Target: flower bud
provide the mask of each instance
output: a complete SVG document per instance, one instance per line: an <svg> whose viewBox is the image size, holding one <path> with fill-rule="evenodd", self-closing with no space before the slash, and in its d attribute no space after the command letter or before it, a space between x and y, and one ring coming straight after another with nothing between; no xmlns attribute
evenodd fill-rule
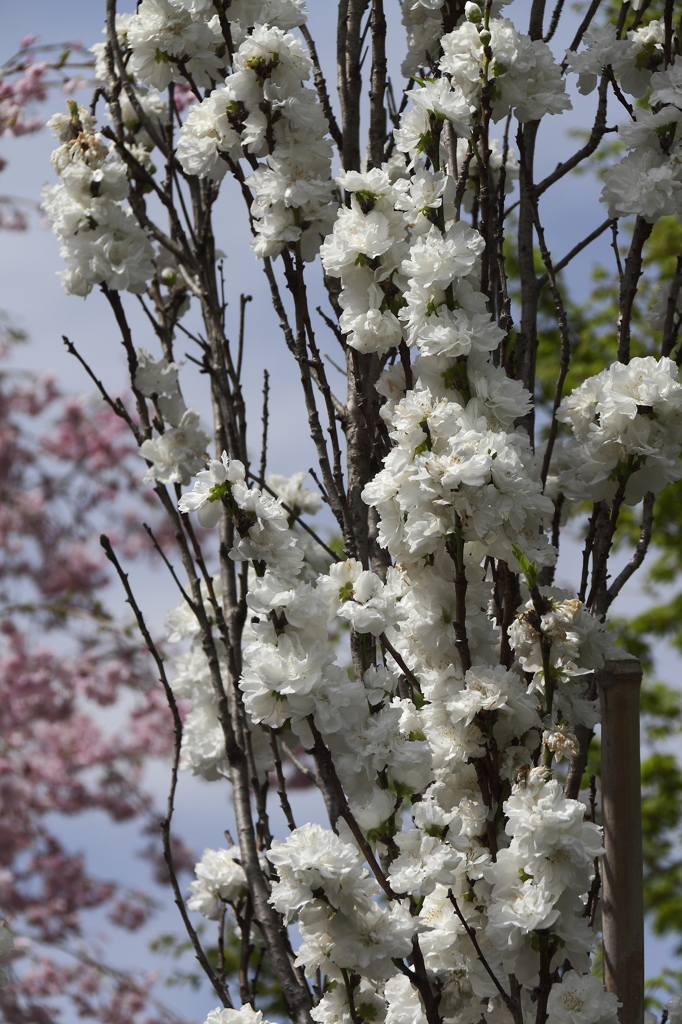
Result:
<svg viewBox="0 0 682 1024"><path fill-rule="evenodd" d="M465 16L467 21L479 25L482 20L482 13L479 5L471 0L467 0L465 7Z"/></svg>

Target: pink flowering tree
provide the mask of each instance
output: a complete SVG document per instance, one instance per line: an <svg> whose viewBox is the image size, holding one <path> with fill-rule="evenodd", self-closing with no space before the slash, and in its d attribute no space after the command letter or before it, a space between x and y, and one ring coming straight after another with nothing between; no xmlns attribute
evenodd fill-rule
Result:
<svg viewBox="0 0 682 1024"><path fill-rule="evenodd" d="M206 1024L259 1024L262 964L273 971L289 1021L325 1024L502 1024L639 1024L644 1019L638 717L639 662L614 644L611 607L648 554L659 500L682 478L681 263L661 273L652 296L641 280L648 240L657 224L682 214L682 57L673 3L592 4L572 28L567 52L551 49L564 9L533 0L526 21L508 19L501 0L403 0L405 88L398 97L388 77L387 17L382 0L342 0L338 5L336 95L318 56L301 0L144 0L130 13L106 0L106 42L95 46L97 89L91 109L72 103L48 122L58 141L43 202L62 245L64 290L82 297L99 288L111 309L127 354L133 403L124 406L69 341L114 416L128 429L177 549L181 570L165 554L162 533L150 534L179 594L166 619L168 643L183 645L170 665L151 634L124 569L128 556L114 524L102 544L126 591L173 717L174 755L161 846L188 940L219 1001ZM244 328L227 320L229 286L223 275L214 211L222 201L243 207L286 352L297 365L316 464L311 491L302 471L289 478L268 473L268 379L256 445L243 381ZM237 833L198 862L187 903L178 884L171 815L180 770L189 770L215 784L217 808L231 793ZM585 373L574 359L576 322L559 273L606 232L613 238L616 308ZM546 195L560 206L569 171L584 166L617 131L603 179L604 218L567 252L542 223ZM593 103L590 133L571 156L543 175L538 159L548 120L562 118L576 89ZM579 581L573 591L557 586L557 559L569 517L583 527ZM297 822L289 795L294 769L318 787L329 823ZM180 334L211 388L206 409L188 407L178 344ZM157 338L153 354L136 342L132 306L141 307ZM323 501L342 541L334 546L308 520ZM347 393L338 396L330 383L327 344L336 346ZM602 787L587 767L602 714ZM613 552L634 527L631 560L614 570ZM273 836L273 800L288 823L286 839ZM197 914L214 923L210 949L196 926ZM238 949L237 979L227 976L228 950ZM681 1013L677 996L666 1011L676 1023Z"/></svg>
<svg viewBox="0 0 682 1024"><path fill-rule="evenodd" d="M67 95L84 86L92 71L92 57L80 43L42 44L36 34L23 37L16 53L0 65L0 138L7 136L19 137L36 132L44 126L44 119L40 113L40 107L56 87ZM34 205L28 198L0 195L0 230L25 230L28 225L26 210ZM0 156L0 172L7 165Z"/></svg>
<svg viewBox="0 0 682 1024"><path fill-rule="evenodd" d="M150 497L140 490L123 421L102 402L62 397L52 378L3 369L0 375L0 471L3 499L0 517L0 688L2 695L2 738L0 742L0 895L5 923L0 938L12 984L0 991L0 1013L6 1022L56 1021L66 1001L80 1016L103 1021L155 1021L175 1018L154 1000L152 973L117 971L83 939L88 910L99 909L113 926L135 931L146 922L157 906L143 886L133 889L92 873L92 866L65 845L54 822L96 809L114 822L139 821L141 833L157 832L159 815L144 787L144 770L150 758L166 755L172 747L172 720L139 641L105 608L106 561L96 541L98 529L108 529L130 559L143 557L150 546L141 522ZM103 725L101 709L120 706L122 695L127 695L116 731ZM188 860L180 842L175 852L180 867ZM4 338L2 356L6 359L9 340ZM161 862L155 871L167 879Z"/></svg>

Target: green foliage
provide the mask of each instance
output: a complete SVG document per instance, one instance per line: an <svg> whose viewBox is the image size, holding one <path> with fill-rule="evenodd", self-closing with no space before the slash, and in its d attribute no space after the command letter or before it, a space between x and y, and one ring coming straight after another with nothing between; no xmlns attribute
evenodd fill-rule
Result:
<svg viewBox="0 0 682 1024"><path fill-rule="evenodd" d="M248 975L250 980L256 978L254 1008L261 1010L266 1018L287 1017L279 986L263 943L257 939L252 944L248 959ZM167 956L177 965L166 975L165 984L169 986L188 986L196 990L207 981L202 969L188 967L188 958L193 954L192 943L187 939L166 932L150 942L151 951ZM223 947L224 975L230 990L238 1003L240 987L239 981L242 953L241 938L226 922ZM211 967L218 972L220 956L218 945L208 945L204 939L205 923L201 922L196 929Z"/></svg>
<svg viewBox="0 0 682 1024"><path fill-rule="evenodd" d="M658 934L677 935L676 954L682 954L682 862L679 845L682 822L682 769L672 753L652 753L642 763L642 811L644 836L645 894L645 909L648 913L653 930Z"/></svg>
<svg viewBox="0 0 682 1024"><path fill-rule="evenodd" d="M669 997L678 994L682 989L682 970L677 970L666 968L658 975L647 979L645 987L645 1008L651 1010L657 1009L661 1010Z"/></svg>

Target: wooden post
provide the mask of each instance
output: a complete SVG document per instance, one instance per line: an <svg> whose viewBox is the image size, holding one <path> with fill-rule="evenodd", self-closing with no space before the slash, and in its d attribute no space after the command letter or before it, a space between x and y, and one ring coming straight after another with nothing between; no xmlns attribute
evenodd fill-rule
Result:
<svg viewBox="0 0 682 1024"><path fill-rule="evenodd" d="M605 988L615 993L622 1004L619 1014L620 1024L643 1024L644 976L643 877L640 753L639 705L642 672L639 660L624 651L617 660L608 661L596 675L601 707L601 757L602 813L605 853L602 862L602 916Z"/></svg>

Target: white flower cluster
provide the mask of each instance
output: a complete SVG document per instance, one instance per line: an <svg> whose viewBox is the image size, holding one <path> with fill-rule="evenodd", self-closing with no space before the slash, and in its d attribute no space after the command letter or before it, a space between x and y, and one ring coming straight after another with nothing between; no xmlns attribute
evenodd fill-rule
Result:
<svg viewBox="0 0 682 1024"><path fill-rule="evenodd" d="M339 300L343 310L340 327L348 336L348 344L359 351L383 353L400 344L402 328L396 315L399 309L402 280L398 269L407 250L405 221L402 213L394 207L406 190L409 182L404 177L392 182L388 167L373 169L366 174L350 171L336 180L351 196L351 205L339 209L332 233L323 243L320 253L324 268L329 276L342 278L342 292Z"/></svg>
<svg viewBox="0 0 682 1024"><path fill-rule="evenodd" d="M185 172L220 181L228 169L227 160L237 161L245 153L266 158L245 181L257 195L251 209L257 234L252 246L259 257L278 255L284 245L298 245L304 259L312 260L333 221L331 171L331 144L325 137L328 128L315 92L302 84L309 78L312 63L296 37L271 24L257 24L241 44L234 57L232 74L190 113L181 131L177 154ZM234 16L235 5L231 6L229 15Z"/></svg>
<svg viewBox="0 0 682 1024"><path fill-rule="evenodd" d="M605 25L586 31L583 37L584 48L579 53L569 50L566 54L566 64L572 72L578 75L578 88L581 93L588 94L596 87L598 79L606 68L610 68L618 80L621 88L624 92L637 98L643 97L652 85L652 73L663 60L665 31L663 21L654 20L629 32L624 40L617 38L615 26Z"/></svg>
<svg viewBox="0 0 682 1024"><path fill-rule="evenodd" d="M401 67L402 74L406 77L413 76L428 64L428 55L433 56L438 53L443 32L443 14L442 9L444 0L435 0L425 3L420 0L401 0L402 19L407 35L408 54Z"/></svg>
<svg viewBox="0 0 682 1024"><path fill-rule="evenodd" d="M572 500L587 498L611 502L621 488L625 504L637 504L647 492L657 493L668 483L682 478L682 465L679 458L682 441L682 385L676 364L668 358L636 357L627 364L615 363L597 375L588 379L563 400L558 415L559 420L569 425L573 435L564 445L562 455L567 467L560 473L557 486Z"/></svg>
<svg viewBox="0 0 682 1024"><path fill-rule="evenodd" d="M478 373L491 387L470 400L466 407L454 400L434 397L428 388L408 393L390 412L390 435L396 443L385 460L384 468L362 493L365 501L378 509L381 517L380 538L399 561L410 566L426 557L439 557L455 535L471 544L470 553L478 559L490 555L515 564L512 547L519 543L531 559L551 564L555 555L540 530L544 517L552 515L553 505L542 493L537 467L525 433L504 430L515 413L504 405L520 390L509 380L485 374L486 363L481 363ZM487 417L491 404L494 423L496 430ZM474 388L478 382L475 374L471 375Z"/></svg>
<svg viewBox="0 0 682 1024"><path fill-rule="evenodd" d="M303 472L298 472L289 477L278 474L269 474L266 478L266 485L296 514L300 513L315 514L321 507L321 498L319 493L302 487L303 482L307 474Z"/></svg>
<svg viewBox="0 0 682 1024"><path fill-rule="evenodd" d="M184 602L166 615L166 638L170 644L190 640L189 648L175 657L173 674L170 683L176 697L183 701L192 701L184 717L182 742L180 756L180 768L202 776L210 782L228 774L224 738L218 714L218 701L207 657L203 649L198 621L188 602ZM215 638L222 678L227 679L227 666L223 644L219 637ZM207 589L203 586L204 608L210 622L214 624L215 616L209 598ZM213 585L217 598L221 597L220 580L214 577Z"/></svg>
<svg viewBox="0 0 682 1024"><path fill-rule="evenodd" d="M190 910L197 912L209 920L220 920L226 904L235 903L247 892L246 876L239 860L240 852L238 845L219 850L205 849L202 858L195 866L194 870L196 878L190 885L191 896L187 899L187 905Z"/></svg>
<svg viewBox="0 0 682 1024"><path fill-rule="evenodd" d="M545 114L558 114L571 108L560 67L556 62L548 45L518 32L508 19L492 18L490 22L490 46L493 56L489 73L492 79L492 115L494 121L500 121L512 111L521 123L542 118ZM443 54L439 66L461 90L467 101L476 107L480 104L481 72L484 58L480 24L466 20L441 39Z"/></svg>
<svg viewBox="0 0 682 1024"><path fill-rule="evenodd" d="M356 846L344 842L332 832L317 825L307 825L293 831L285 843L273 842L268 858L276 867L280 881L273 886L271 902L289 920L295 913L303 940L295 963L304 967L307 975L313 978L319 968L332 979L343 982L343 970L357 973L372 984L393 976L397 972L393 960L409 954L417 922L411 915L406 902L393 901L386 909L371 898L377 894L378 887L365 868Z"/></svg>
<svg viewBox="0 0 682 1024"><path fill-rule="evenodd" d="M312 978L319 969L340 983L325 994L312 1013L320 1024L348 1019L348 974L359 977L353 999L387 1022L423 1021L420 994L395 965L418 937L427 969L455 1018L468 1023L500 1011L498 993L479 961L452 902L458 903L498 976L515 972L530 993L540 970L535 932L552 932L555 966L569 955L574 971L556 1004L557 1022L567 999L595 1009L593 1024L613 1018L612 999L592 992L589 958L592 939L582 911L594 859L601 851L598 828L584 822L584 805L565 799L547 770L531 768L542 744L558 758L576 749L571 726L594 719L594 707L583 699L577 678L602 663L606 645L600 625L564 594L542 591L549 608L538 628L529 608L521 609L509 635L518 660L511 670L498 665L499 628L487 612L494 593L481 564L488 555L518 569L517 554L545 565L555 557L541 529L554 507L542 490L527 436L513 425L530 408L530 396L487 359L502 339L478 287L477 262L484 246L480 234L453 220L445 175L417 166L409 180L389 165L365 173L347 172L338 182L351 195L321 253L327 272L342 278L342 326L354 348L383 355L404 341L417 350L413 388L407 392L402 364L385 369L378 384L393 448L363 497L380 512L380 539L396 564L383 579L351 558L309 579L301 565L252 544L251 533L277 521L298 546L281 510L269 517L252 491L256 523L245 522L239 555L258 566L247 595L254 641L244 650L241 689L251 723L291 729L309 749L317 731L328 748L355 822L382 858L394 897L385 908L375 901L378 888L345 821L337 823L338 834L316 825L303 826L267 853L278 874L270 900L286 921L296 921L303 939L297 961ZM247 504L225 458L181 500L185 511L219 495L236 525ZM327 638L328 626L340 618L350 622L365 665L361 678L350 679L337 663ZM482 792L475 764L493 750L506 784L524 775L508 800ZM538 653L543 644L549 651L556 714L541 717L545 663ZM396 695L399 673L411 672L411 697ZM490 829L496 813L507 822L507 840ZM411 826L402 824L403 802L411 797ZM386 639L390 646L382 664L373 653ZM463 664L462 625L467 636L468 664ZM535 676L529 689L521 668ZM406 896L419 900L410 914ZM429 119L437 103L429 94Z"/></svg>
<svg viewBox="0 0 682 1024"><path fill-rule="evenodd" d="M613 646L603 623L589 614L578 599L556 587L540 587L539 592L545 603L545 609L540 615L531 599L523 606L509 630L510 643L518 660L525 672L534 674L532 689L537 689L546 694L548 684L556 688L553 710L554 723L560 723L563 718L574 724L584 724L591 727L598 721L597 704L583 698L580 677L602 667ZM551 677L549 681L544 677L548 670ZM544 647L548 648L545 662Z"/></svg>
<svg viewBox="0 0 682 1024"><path fill-rule="evenodd" d="M221 31L217 12L210 0L142 0L126 27L126 42L130 52L129 70L137 81L160 90L166 89L172 82L185 81L188 74L199 88L211 88L219 78L229 62L226 42Z"/></svg>
<svg viewBox="0 0 682 1024"><path fill-rule="evenodd" d="M267 478L272 489L283 495L278 500L257 488L248 488L243 464L222 454L221 460L209 460L209 469L198 473L193 490L182 495L177 505L182 513L196 512L202 526L215 526L225 509L237 526L234 546L229 553L234 560L251 562L259 568L250 578L248 603L253 617L248 631L255 641L244 652L244 671L241 684L252 723L254 754L266 769L271 759L258 723L279 727L290 719L302 721L317 708L327 728L341 728L341 717L350 700L341 682L347 679L327 645L327 621L333 617L326 593L299 578L307 555L303 536L292 527L280 502L286 496L294 510L316 512L320 497L300 487L305 474ZM176 658L176 671L172 685L177 696L192 699L192 708L185 722L181 764L212 779L224 771L224 745L208 663L198 638L198 626L188 607L179 606L167 621L167 636L172 643L193 636L192 649ZM368 597L366 614L374 614L378 602ZM355 689L366 705L364 686L360 683ZM223 651L221 639L214 639L219 652ZM205 607L210 619L212 613L208 600ZM221 670L225 679L226 665L221 660Z"/></svg>
<svg viewBox="0 0 682 1024"><path fill-rule="evenodd" d="M244 1003L240 1009L230 1008L217 1008L209 1013L204 1024L269 1024L269 1022L263 1020L262 1011L255 1011L250 1004Z"/></svg>
<svg viewBox="0 0 682 1024"><path fill-rule="evenodd" d="M145 397L153 400L158 412L165 422L165 430L155 438L143 441L137 453L149 463L144 479L165 484L181 483L188 484L191 478L206 461L205 452L210 440L200 427L199 413L194 409L186 407L179 388L178 376L179 364L171 363L164 359L156 361L147 350L138 349L138 365L134 382L136 389Z"/></svg>
<svg viewBox="0 0 682 1024"><path fill-rule="evenodd" d="M588 972L590 939L581 895L589 889L594 859L602 853L600 827L584 820L584 807L580 801L565 799L560 781L548 778L544 768L533 768L522 784L516 785L505 805L507 819L506 832L512 838L509 847L498 851L496 861L483 871L484 878L491 886L486 937L501 956L503 971L509 962L522 982L532 986L537 970L537 959L531 952L532 932L547 929L563 940L555 946L556 965L567 958L578 971ZM616 999L611 997L615 1017Z"/></svg>
<svg viewBox="0 0 682 1024"><path fill-rule="evenodd" d="M143 293L147 282L154 274L153 247L128 207L123 204L128 195L129 185L125 163L110 146L105 145L99 132L95 131L95 120L85 107L78 108L72 102L70 114L55 114L48 123L61 144L52 154L52 163L60 179L59 183L43 189L43 205L52 222L54 232L64 243L60 253L68 268L60 273L63 289L70 294L86 296L95 284L105 284L112 289Z"/></svg>
<svg viewBox="0 0 682 1024"><path fill-rule="evenodd" d="M653 225L660 217L682 215L682 56L678 55L664 71L653 70L663 59L664 25L653 20L647 27L628 33L628 40L616 40L614 28L606 27L589 34L588 48L578 56L570 55L573 69L579 73L579 82L583 91L589 91L604 66L610 65L620 80L621 89L641 98L649 91L647 106L634 111L631 120L619 128L619 136L628 153L605 172L601 201L608 204L610 217L638 215Z"/></svg>

